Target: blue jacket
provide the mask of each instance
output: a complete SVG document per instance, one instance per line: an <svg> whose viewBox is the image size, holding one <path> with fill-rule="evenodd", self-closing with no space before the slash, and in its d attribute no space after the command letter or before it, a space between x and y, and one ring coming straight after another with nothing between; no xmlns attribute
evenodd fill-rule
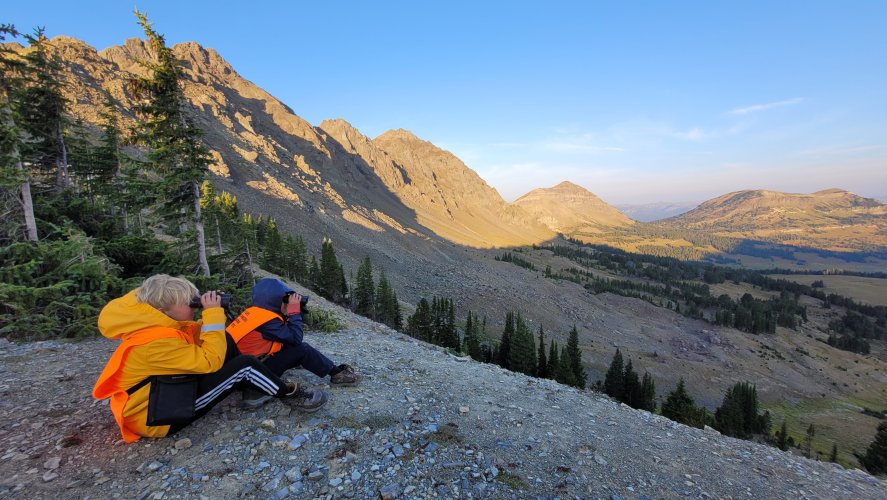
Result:
<svg viewBox="0 0 887 500"><path fill-rule="evenodd" d="M262 325L257 329L265 339L279 342L289 345L298 345L302 343L304 326L302 313L287 316L283 321L274 319ZM295 291L278 280L270 278L266 278L259 281L254 287L252 297L252 305L270 311L280 314L284 294Z"/></svg>

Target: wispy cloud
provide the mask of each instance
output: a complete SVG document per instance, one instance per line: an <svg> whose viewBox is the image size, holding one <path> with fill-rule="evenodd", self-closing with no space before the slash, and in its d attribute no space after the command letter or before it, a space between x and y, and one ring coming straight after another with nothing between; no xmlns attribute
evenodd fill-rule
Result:
<svg viewBox="0 0 887 500"><path fill-rule="evenodd" d="M756 104L749 106L734 109L729 111L728 114L735 115L743 115L780 107L790 106L801 103L804 99L800 97L763 104Z"/></svg>

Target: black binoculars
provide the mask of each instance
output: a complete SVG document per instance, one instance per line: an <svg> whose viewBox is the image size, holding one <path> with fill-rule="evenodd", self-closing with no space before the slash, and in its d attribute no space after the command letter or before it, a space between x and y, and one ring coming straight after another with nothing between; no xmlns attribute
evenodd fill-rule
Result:
<svg viewBox="0 0 887 500"><path fill-rule="evenodd" d="M221 299L221 307L226 308L230 306L232 297L231 294L225 293L220 292L219 295ZM193 298L189 304L190 308L202 308L201 297L197 296Z"/></svg>
<svg viewBox="0 0 887 500"><path fill-rule="evenodd" d="M303 295L301 295L300 304L301 307L304 308L309 300L309 296ZM283 302L285 303L289 303L290 297L296 293L294 292L289 292L283 295Z"/></svg>

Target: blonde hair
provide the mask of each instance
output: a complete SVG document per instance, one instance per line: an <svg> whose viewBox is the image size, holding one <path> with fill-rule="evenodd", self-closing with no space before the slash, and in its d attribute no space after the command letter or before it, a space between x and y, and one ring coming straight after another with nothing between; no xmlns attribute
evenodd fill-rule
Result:
<svg viewBox="0 0 887 500"><path fill-rule="evenodd" d="M191 299L199 294L197 287L192 283L184 278L174 277L164 274L160 274L149 277L145 280L139 288L136 297L138 302L147 304L159 310L163 310L174 305L181 305L190 303Z"/></svg>

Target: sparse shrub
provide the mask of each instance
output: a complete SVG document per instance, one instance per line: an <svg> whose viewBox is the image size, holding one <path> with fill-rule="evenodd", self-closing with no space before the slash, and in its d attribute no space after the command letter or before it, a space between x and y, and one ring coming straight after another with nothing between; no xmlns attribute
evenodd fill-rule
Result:
<svg viewBox="0 0 887 500"><path fill-rule="evenodd" d="M336 315L331 311L316 309L309 309L304 316L304 323L309 330L320 331L326 333L332 333L342 330L344 326Z"/></svg>

